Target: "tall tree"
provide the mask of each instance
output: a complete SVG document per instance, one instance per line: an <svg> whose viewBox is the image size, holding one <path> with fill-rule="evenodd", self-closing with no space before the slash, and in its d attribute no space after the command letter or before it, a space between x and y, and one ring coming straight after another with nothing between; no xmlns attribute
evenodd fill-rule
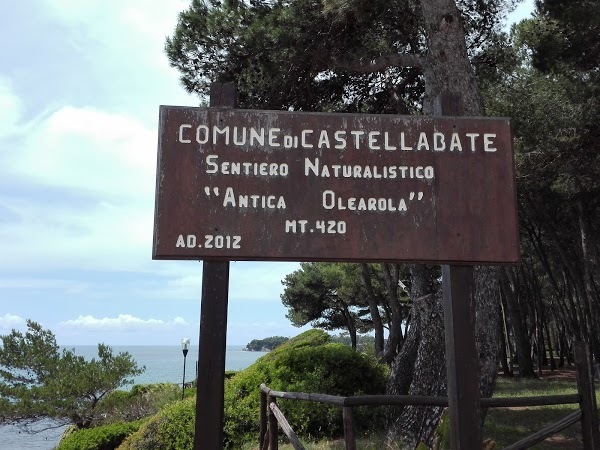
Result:
<svg viewBox="0 0 600 450"><path fill-rule="evenodd" d="M302 263L300 269L287 275L282 282L284 286L284 291L281 296L282 302L288 309L287 318L296 326L302 326L311 323L314 327L328 330L345 329L351 338L352 347L356 349L357 341L357 332L371 331L370 320L365 317L368 313L365 302L365 296L357 272L358 266L338 263Z"/></svg>
<svg viewBox="0 0 600 450"><path fill-rule="evenodd" d="M28 330L24 334L14 329L10 334L1 336L0 359L0 417L9 422L22 422L29 423L49 417L57 420L62 423L71 423L80 428L88 428L97 416L97 405L107 394L118 388L132 383L131 377L141 374L145 368L139 368L128 352L113 355L109 346L98 344L98 357L86 362L82 356L77 356L74 351L65 349L61 352L54 335L50 330L44 330L38 323L28 320L27 324Z"/></svg>
<svg viewBox="0 0 600 450"><path fill-rule="evenodd" d="M401 266L389 263L383 264L302 263L300 269L286 276L283 281L284 291L281 296L283 304L288 308L288 317L295 326L302 326L311 323L314 327L330 330L345 328L351 338L352 345L355 345L356 333L374 332L374 352L377 358L390 364L404 343L404 328L407 324L408 312L411 303L400 277L407 273L402 273ZM388 331L387 341L384 340L384 329Z"/></svg>
<svg viewBox="0 0 600 450"><path fill-rule="evenodd" d="M537 358L539 368L549 351L557 349L561 363L570 358L569 348L574 339L589 341L595 360L600 358L599 339L596 331L600 325L600 299L598 287L599 238L598 231L593 225L600 217L600 186L596 180L600 169L598 151L600 140L600 71L599 1L574 0L570 1L548 0L537 2L536 16L514 27L509 40L503 44L499 41L494 50L505 55L503 63L481 77L488 101L488 110L493 114L513 117L517 151L517 177L524 263L522 268L504 283L507 302L511 291L518 294L519 317L511 322L520 367L532 375L531 353Z"/></svg>
<svg viewBox="0 0 600 450"><path fill-rule="evenodd" d="M173 36L167 39L166 48L171 64L180 70L183 84L189 91L206 95L210 81L234 81L240 93L240 107L269 109L433 114L435 98L444 91L460 93L465 115L482 115L483 108L470 58L477 55L515 1L509 0L391 0L252 0L247 2L194 1L189 9L183 12ZM391 380L411 379L410 386L390 383L391 390L436 394L445 394L445 372L442 318L437 269L413 266L410 287L413 303L409 328L404 344L395 348L396 353ZM482 360L482 393L488 396L492 391L498 364L497 337L498 295L496 269L478 269L476 273L479 349ZM391 433L393 438L400 433L411 432L411 441L428 440L439 416L421 409L407 408ZM397 376L403 371L411 371L412 377Z"/></svg>

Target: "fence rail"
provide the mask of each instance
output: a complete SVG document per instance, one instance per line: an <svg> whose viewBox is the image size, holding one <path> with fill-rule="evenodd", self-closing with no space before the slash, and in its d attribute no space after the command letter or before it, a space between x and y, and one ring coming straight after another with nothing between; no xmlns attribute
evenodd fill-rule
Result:
<svg viewBox="0 0 600 450"><path fill-rule="evenodd" d="M346 450L356 450L355 428L353 417L353 407L364 406L381 406L404 405L433 406L448 407L447 397L410 396L406 395L384 395L338 396L326 394L276 391L261 383L260 439L260 450L278 450L278 428L281 427L295 450L305 449L276 403L277 398L326 404L341 407L343 411L344 439ZM577 394L505 398L482 398L481 403L482 408L507 407L543 406L569 404L579 404L579 409L553 424L505 448L505 450L527 449L578 422L581 423L584 449L600 449L600 434L594 384L590 364L589 353L583 343L576 343Z"/></svg>

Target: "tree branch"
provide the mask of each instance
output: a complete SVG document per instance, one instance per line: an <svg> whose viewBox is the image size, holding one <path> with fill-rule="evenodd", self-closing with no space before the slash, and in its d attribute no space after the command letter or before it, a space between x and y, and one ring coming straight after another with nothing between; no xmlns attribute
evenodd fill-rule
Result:
<svg viewBox="0 0 600 450"><path fill-rule="evenodd" d="M421 56L411 54L395 53L380 56L369 60L363 59L356 61L347 62L336 59L332 60L333 67L357 73L371 73L383 70L388 67L413 68L417 68L421 69L423 65Z"/></svg>

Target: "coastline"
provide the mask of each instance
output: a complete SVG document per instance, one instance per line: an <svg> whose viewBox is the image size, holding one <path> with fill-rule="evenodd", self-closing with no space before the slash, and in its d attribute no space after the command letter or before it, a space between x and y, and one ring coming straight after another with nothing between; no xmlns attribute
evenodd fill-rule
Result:
<svg viewBox="0 0 600 450"><path fill-rule="evenodd" d="M141 375L135 378L133 384L122 387L118 390L128 390L135 384L173 383L182 386L183 356L180 346L111 346L115 354L124 351L129 352L140 366L146 366L146 371ZM24 430L22 426L9 424L0 424L0 449L15 450L53 450L58 444L66 426L31 433ZM251 365L267 352L246 351L244 344L235 346L227 346L225 371L239 371ZM186 382L190 382L195 376L194 371L197 352L197 347L192 347L187 357ZM75 353L89 359L96 357L97 346L61 346L62 348L75 349ZM53 425L52 419L45 419L31 428L36 431Z"/></svg>

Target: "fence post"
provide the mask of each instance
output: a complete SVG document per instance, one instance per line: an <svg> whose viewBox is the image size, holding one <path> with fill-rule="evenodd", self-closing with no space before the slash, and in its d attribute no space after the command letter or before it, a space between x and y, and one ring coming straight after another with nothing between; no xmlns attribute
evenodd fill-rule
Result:
<svg viewBox="0 0 600 450"><path fill-rule="evenodd" d="M268 411L269 445L269 450L278 450L278 424L277 419L270 407L271 402L276 404L276 397L267 396L267 403L269 406Z"/></svg>
<svg viewBox="0 0 600 450"><path fill-rule="evenodd" d="M263 444L266 439L267 427L267 410L268 406L267 401L267 393L263 392L261 387L260 398L260 421L259 444L259 448L261 449L263 448Z"/></svg>
<svg viewBox="0 0 600 450"><path fill-rule="evenodd" d="M356 445L355 430L353 416L353 410L351 406L343 406L343 422L344 430L345 450L356 450Z"/></svg>
<svg viewBox="0 0 600 450"><path fill-rule="evenodd" d="M585 343L579 341L575 343L575 350L578 392L580 396L580 405L582 412L581 424L582 430L584 449L595 449L600 448L600 434L598 417L594 383L591 370L589 353Z"/></svg>

